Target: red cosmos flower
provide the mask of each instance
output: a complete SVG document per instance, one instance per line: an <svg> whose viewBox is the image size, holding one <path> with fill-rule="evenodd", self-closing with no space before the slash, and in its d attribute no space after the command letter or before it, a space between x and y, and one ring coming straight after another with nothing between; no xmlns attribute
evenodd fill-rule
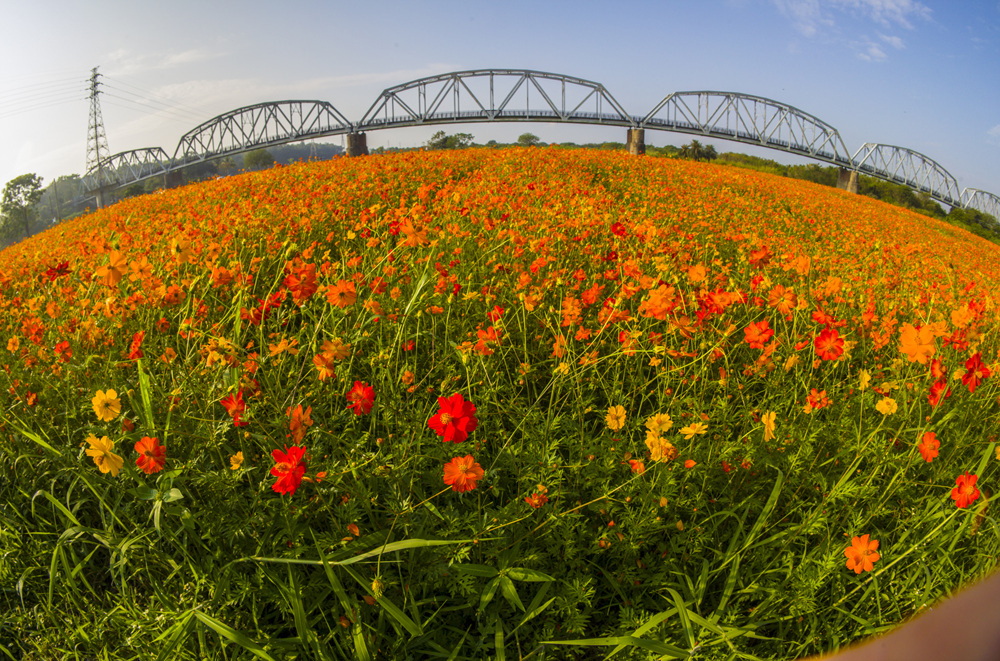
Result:
<svg viewBox="0 0 1000 661"><path fill-rule="evenodd" d="M127 356L129 360L136 360L145 356L144 355L141 349L141 345L143 341L145 333L144 331L139 331L134 334L129 352Z"/></svg>
<svg viewBox="0 0 1000 661"><path fill-rule="evenodd" d="M817 355L824 360L834 360L838 358L842 355L844 347L844 341L836 330L828 328L820 333L814 340L814 344Z"/></svg>
<svg viewBox="0 0 1000 661"><path fill-rule="evenodd" d="M221 400L220 402L231 416L236 427L245 426L249 423L243 420L241 416L245 413L246 406L242 396L242 388L234 395L231 394Z"/></svg>
<svg viewBox="0 0 1000 661"><path fill-rule="evenodd" d="M472 490L477 486L476 481L484 478L484 472L482 468L474 459L472 455L467 455L463 458L456 457L444 466L444 483L452 486L453 491L460 493Z"/></svg>
<svg viewBox="0 0 1000 661"><path fill-rule="evenodd" d="M143 436L134 446L136 452L140 455L136 460L136 466L148 475L161 471L163 469L165 461L165 448L161 446L158 438L152 438Z"/></svg>
<svg viewBox="0 0 1000 661"><path fill-rule="evenodd" d="M543 493L539 492L535 492L525 498L525 502L535 509L538 509L548 502L548 497Z"/></svg>
<svg viewBox="0 0 1000 661"><path fill-rule="evenodd" d="M967 472L957 477L956 482L957 486L951 490L951 498L955 500L957 508L965 508L979 497L980 493L975 484L978 476Z"/></svg>
<svg viewBox="0 0 1000 661"><path fill-rule="evenodd" d="M769 327L769 322L765 320L760 322L752 323L745 328L745 341L749 344L751 348L763 349L765 344L769 341L774 334L774 330Z"/></svg>
<svg viewBox="0 0 1000 661"><path fill-rule="evenodd" d="M72 351L68 342L65 340L55 345L54 350L60 362L64 363L69 362L72 355Z"/></svg>
<svg viewBox="0 0 1000 661"><path fill-rule="evenodd" d="M69 266L68 262L61 262L55 267L51 267L45 271L43 275L50 281L54 281L59 277L69 274Z"/></svg>
<svg viewBox="0 0 1000 661"><path fill-rule="evenodd" d="M991 373L988 367L982 363L980 353L977 353L968 359L965 364L967 372L962 378L962 383L968 386L970 393L974 393L977 386L985 379L989 377Z"/></svg>
<svg viewBox="0 0 1000 661"><path fill-rule="evenodd" d="M300 484L306 469L304 461L305 448L297 446L289 448L286 445L285 452L276 449L271 453L276 464L270 471L271 475L278 478L272 486L273 490L283 495L293 495Z"/></svg>
<svg viewBox="0 0 1000 661"><path fill-rule="evenodd" d="M927 432L923 435L921 444L917 447L920 453L927 463L931 463L934 458L938 456L938 450L940 443L936 436L935 432Z"/></svg>
<svg viewBox="0 0 1000 661"><path fill-rule="evenodd" d="M491 312L487 313L487 316L490 321L495 323L497 321L501 318L506 309L496 304Z"/></svg>
<svg viewBox="0 0 1000 661"><path fill-rule="evenodd" d="M374 391L372 387L365 383L359 381L355 381L353 386L346 396L349 403L347 407L352 409L355 415L369 414L371 410L374 402Z"/></svg>
<svg viewBox="0 0 1000 661"><path fill-rule="evenodd" d="M428 422L428 426L435 430L439 436L443 437L443 442L462 442L467 438L468 434L475 430L479 422L474 414L477 408L470 402L466 402L459 392L447 398L438 397L439 411Z"/></svg>
<svg viewBox="0 0 1000 661"><path fill-rule="evenodd" d="M943 398L950 397L951 391L947 383L947 378L940 378L932 384L928 398L929 404L933 407L939 406Z"/></svg>

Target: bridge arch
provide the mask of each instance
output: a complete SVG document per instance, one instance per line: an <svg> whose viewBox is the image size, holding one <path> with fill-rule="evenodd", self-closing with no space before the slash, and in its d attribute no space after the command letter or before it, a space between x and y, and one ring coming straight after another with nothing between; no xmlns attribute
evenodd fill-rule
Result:
<svg viewBox="0 0 1000 661"><path fill-rule="evenodd" d="M329 102L314 100L286 100L282 101L260 103L235 109L215 117L199 125L182 136L174 153L174 160L183 165L258 148L271 146L318 137L352 132L352 123Z"/></svg>
<svg viewBox="0 0 1000 661"><path fill-rule="evenodd" d="M355 128L359 131L430 124L518 121L587 123L631 127L637 126L635 121L601 83L565 75L531 70L497 69L484 69L454 72L419 79L384 89Z"/></svg>
<svg viewBox="0 0 1000 661"><path fill-rule="evenodd" d="M961 207L969 209L973 209L992 216L996 219L1000 220L1000 197L992 193L983 190L972 188L966 188L962 191L961 198Z"/></svg>
<svg viewBox="0 0 1000 661"><path fill-rule="evenodd" d="M712 137L776 149L846 167L853 167L849 154L838 131L832 126L812 115L790 105L762 97L740 93L715 91L687 91L668 94L640 121L640 127Z"/></svg>
<svg viewBox="0 0 1000 661"><path fill-rule="evenodd" d="M918 152L902 147L877 143L866 143L852 156L858 173L866 173L893 182L905 185L915 190L927 193L934 199L951 206L961 206L962 202L957 181L947 170L934 160Z"/></svg>
<svg viewBox="0 0 1000 661"><path fill-rule="evenodd" d="M149 147L130 150L117 153L105 159L86 173L83 179L86 190L94 190L101 187L112 186L123 186L154 175L166 173L170 166L170 158L161 147Z"/></svg>

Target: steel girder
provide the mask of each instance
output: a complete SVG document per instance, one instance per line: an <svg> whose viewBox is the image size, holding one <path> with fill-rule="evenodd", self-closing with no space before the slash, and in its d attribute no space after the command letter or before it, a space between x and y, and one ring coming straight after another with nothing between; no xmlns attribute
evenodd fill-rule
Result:
<svg viewBox="0 0 1000 661"><path fill-rule="evenodd" d="M636 122L600 83L564 75L528 70L486 69L455 72L420 79L385 89L368 110L355 129L360 131L384 128L428 124L515 121L569 122L635 127Z"/></svg>
<svg viewBox="0 0 1000 661"><path fill-rule="evenodd" d="M960 206L961 197L956 179L937 162L922 154L906 148L876 143L865 143L854 155L855 168L861 173L870 174L897 183L903 184L915 190L928 193L932 198L951 206Z"/></svg>
<svg viewBox="0 0 1000 661"><path fill-rule="evenodd" d="M966 188L962 191L961 198L961 204L962 208L973 209L992 216L995 219L1000 220L1000 197L992 193L983 190L971 188Z"/></svg>
<svg viewBox="0 0 1000 661"><path fill-rule="evenodd" d="M712 91L689 91L670 93L641 120L640 127L686 133L736 141L785 151L846 167L852 167L849 153L838 131L818 118L792 106L769 99L740 93Z"/></svg>
<svg viewBox="0 0 1000 661"><path fill-rule="evenodd" d="M158 174L166 173L170 165L170 158L162 148L158 147L138 149L117 153L101 161L99 165L92 168L84 177L84 187L87 192L92 192L100 187L112 186L119 187L125 186ZM99 186L97 180L100 172L103 176L103 180Z"/></svg>
<svg viewBox="0 0 1000 661"><path fill-rule="evenodd" d="M352 132L352 124L331 103L314 100L286 100L274 102L261 103L232 110L203 123L182 136L174 154L174 159L180 163L186 164L241 152L254 148L271 146L324 136Z"/></svg>

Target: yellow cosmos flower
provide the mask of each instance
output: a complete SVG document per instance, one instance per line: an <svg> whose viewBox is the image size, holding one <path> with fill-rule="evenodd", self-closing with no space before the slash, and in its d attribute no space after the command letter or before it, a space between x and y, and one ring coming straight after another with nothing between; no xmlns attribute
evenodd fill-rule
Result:
<svg viewBox="0 0 1000 661"><path fill-rule="evenodd" d="M241 466L244 460L244 456L241 450L235 454L230 457L231 466L231 470L238 470Z"/></svg>
<svg viewBox="0 0 1000 661"><path fill-rule="evenodd" d="M863 391L867 389L871 380L871 376L867 370L862 370L859 374L859 390Z"/></svg>
<svg viewBox="0 0 1000 661"><path fill-rule="evenodd" d="M669 430L672 426L673 423L671 418L668 414L660 413L655 413L646 420L645 425L648 430L657 434Z"/></svg>
<svg viewBox="0 0 1000 661"><path fill-rule="evenodd" d="M104 422L109 422L118 416L121 410L121 403L117 393L113 388L106 391L107 392L98 390L95 396L92 400L93 408L98 418Z"/></svg>
<svg viewBox="0 0 1000 661"><path fill-rule="evenodd" d="M776 412L772 411L764 414L761 419L764 425L764 442L768 441L774 438Z"/></svg>
<svg viewBox="0 0 1000 661"><path fill-rule="evenodd" d="M95 435L91 434L85 440L90 444L90 448L86 450L86 454L92 457L95 463L102 473L111 473L112 477L116 477L123 465L123 458L113 453L113 443L106 435L98 439Z"/></svg>
<svg viewBox="0 0 1000 661"><path fill-rule="evenodd" d="M898 408L896 401L891 398L885 397L876 404L876 409L885 416L890 415L896 412Z"/></svg>
<svg viewBox="0 0 1000 661"><path fill-rule="evenodd" d="M695 423L683 427L678 431L684 436L685 440L690 440L696 435L704 435L707 431L707 425L702 423Z"/></svg>
<svg viewBox="0 0 1000 661"><path fill-rule="evenodd" d="M619 431L624 425L626 414L624 407L619 405L610 407L606 416L606 423L608 428L613 431Z"/></svg>

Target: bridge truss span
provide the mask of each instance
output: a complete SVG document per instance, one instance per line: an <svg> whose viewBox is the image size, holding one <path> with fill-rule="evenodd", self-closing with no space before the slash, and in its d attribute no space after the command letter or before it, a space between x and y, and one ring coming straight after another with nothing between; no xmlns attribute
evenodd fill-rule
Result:
<svg viewBox="0 0 1000 661"><path fill-rule="evenodd" d="M853 156L855 167L859 173L869 174L893 182L902 184L918 191L928 193L933 199L951 206L961 206L961 197L956 179L936 161L918 152L902 147L876 143L865 143Z"/></svg>
<svg viewBox="0 0 1000 661"><path fill-rule="evenodd" d="M90 191L109 186L123 186L159 174L165 174L170 166L170 158L161 147L150 147L131 150L117 153L101 161L99 167L95 167L88 171L84 177L85 190Z"/></svg>
<svg viewBox="0 0 1000 661"><path fill-rule="evenodd" d="M781 150L848 168L852 167L850 154L837 130L816 117L792 106L766 98L739 93L714 91L689 91L670 93L641 120L640 127L713 137Z"/></svg>
<svg viewBox="0 0 1000 661"><path fill-rule="evenodd" d="M972 188L966 188L962 191L961 198L961 207L968 209L973 209L992 216L996 219L1000 220L1000 197L992 193L983 190Z"/></svg>
<svg viewBox="0 0 1000 661"><path fill-rule="evenodd" d="M603 124L633 128L637 122L600 83L564 75L528 70L487 69L455 72L420 79L385 89L372 105L357 126L358 131L427 124L516 121L534 121Z"/></svg>
<svg viewBox="0 0 1000 661"><path fill-rule="evenodd" d="M319 137L353 132L352 123L329 102L315 100L287 100L257 104L238 108L206 121L182 136L173 157L180 163L186 164L260 148Z"/></svg>

